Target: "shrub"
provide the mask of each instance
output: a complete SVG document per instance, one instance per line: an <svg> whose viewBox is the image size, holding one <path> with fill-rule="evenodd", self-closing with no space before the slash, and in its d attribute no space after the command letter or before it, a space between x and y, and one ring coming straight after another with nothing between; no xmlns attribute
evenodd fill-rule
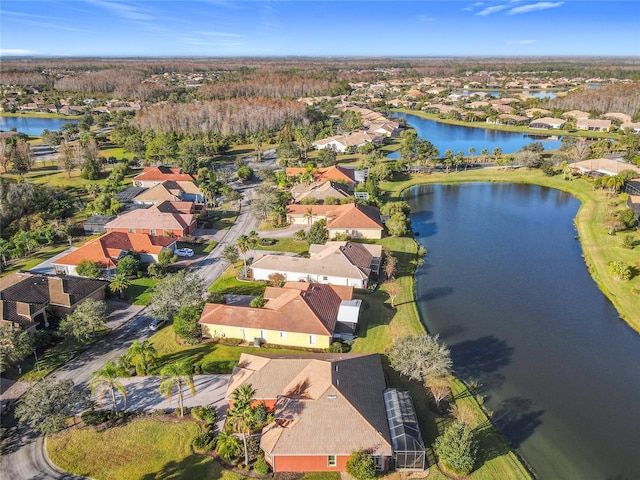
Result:
<svg viewBox="0 0 640 480"><path fill-rule="evenodd" d="M226 304L226 296L223 294L219 292L212 292L214 293L210 293L207 300L209 303Z"/></svg>
<svg viewBox="0 0 640 480"><path fill-rule="evenodd" d="M375 477L375 465L373 459L370 454L369 454L363 450L359 450L352 453L346 465L346 472L357 480L367 480Z"/></svg>
<svg viewBox="0 0 640 480"><path fill-rule="evenodd" d="M330 353L343 353L343 344L337 340L330 345L329 350Z"/></svg>
<svg viewBox="0 0 640 480"><path fill-rule="evenodd" d="M254 471L259 475L264 476L268 474L269 472L269 467L264 458L263 454L260 454L253 467Z"/></svg>
<svg viewBox="0 0 640 480"><path fill-rule="evenodd" d="M112 418L113 411L109 410L97 410L91 409L86 411L81 414L81 419L84 424L90 426L96 426L106 422Z"/></svg>
<svg viewBox="0 0 640 480"><path fill-rule="evenodd" d="M218 361L204 361L201 365L202 372L206 374L227 374L232 372L234 367L237 365L237 361L232 360L228 360L224 361L220 360Z"/></svg>
<svg viewBox="0 0 640 480"><path fill-rule="evenodd" d="M444 434L437 438L434 444L434 450L438 457L444 469L457 475L468 475L473 469L477 449L473 437L472 429L467 425L461 422L455 421L445 429Z"/></svg>
<svg viewBox="0 0 640 480"><path fill-rule="evenodd" d="M632 272L629 266L624 263L625 262L619 261L613 261L608 264L610 273L617 279L622 281L626 281L630 280L632 276Z"/></svg>
<svg viewBox="0 0 640 480"><path fill-rule="evenodd" d="M279 273L273 273L268 276L268 282L270 286L279 288L280 287L284 286L286 282L286 278L283 274Z"/></svg>
<svg viewBox="0 0 640 480"><path fill-rule="evenodd" d="M212 449L213 444L211 436L207 433L199 433L193 438L192 443L194 450L206 452Z"/></svg>
<svg viewBox="0 0 640 480"><path fill-rule="evenodd" d="M252 299L250 303L250 307L256 308L260 308L263 307L266 302L263 296L261 295Z"/></svg>
<svg viewBox="0 0 640 480"><path fill-rule="evenodd" d="M313 223L310 229L309 233L307 237L307 242L310 244L325 244L328 239L329 235L326 226L326 219L323 218Z"/></svg>
<svg viewBox="0 0 640 480"><path fill-rule="evenodd" d="M201 406L193 407L191 413L193 417L197 420L202 421L208 424L212 424L216 422L217 416L216 410L214 406L210 405L211 406Z"/></svg>
<svg viewBox="0 0 640 480"><path fill-rule="evenodd" d="M635 237L634 235L625 235L625 237L624 237L621 245L623 248L632 249L636 246L638 242Z"/></svg>
<svg viewBox="0 0 640 480"><path fill-rule="evenodd" d="M301 230L296 231L293 236L295 240L302 241L304 241L306 238L306 233L304 229L299 229Z"/></svg>

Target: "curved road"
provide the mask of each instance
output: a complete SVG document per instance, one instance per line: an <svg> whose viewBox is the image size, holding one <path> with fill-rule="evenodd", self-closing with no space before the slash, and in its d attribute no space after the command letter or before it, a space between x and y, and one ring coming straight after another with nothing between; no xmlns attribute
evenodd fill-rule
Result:
<svg viewBox="0 0 640 480"><path fill-rule="evenodd" d="M11 411L2 416L1 438L0 475L1 479L27 480L78 479L82 478L58 471L46 458L43 438L34 434L30 429L17 426ZM92 372L100 368L106 361L113 360L127 351L132 341L136 339L143 340L150 337L153 332L146 328L151 318L142 310L126 323L108 334L105 338L58 369L51 376L59 380L72 379L76 385L87 386ZM249 184L238 189L244 196L236 223L230 228L217 246L205 257L194 265L204 280L206 285L213 283L224 271L229 264L220 257L225 245L234 245L238 237L258 228L259 222L250 212L249 207L256 184Z"/></svg>

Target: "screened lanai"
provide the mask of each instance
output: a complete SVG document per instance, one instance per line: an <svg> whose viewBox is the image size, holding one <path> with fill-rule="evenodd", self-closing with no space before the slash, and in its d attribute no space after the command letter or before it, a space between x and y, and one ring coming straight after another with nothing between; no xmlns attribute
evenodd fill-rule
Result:
<svg viewBox="0 0 640 480"><path fill-rule="evenodd" d="M395 468L399 470L424 470L426 466L425 449L413 403L408 390L388 389L384 393L384 399L387 417L392 443Z"/></svg>

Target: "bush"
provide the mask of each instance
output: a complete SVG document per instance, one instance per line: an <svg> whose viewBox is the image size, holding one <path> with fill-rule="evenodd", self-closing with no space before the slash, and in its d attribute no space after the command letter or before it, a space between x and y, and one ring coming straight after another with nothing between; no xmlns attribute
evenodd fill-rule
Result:
<svg viewBox="0 0 640 480"><path fill-rule="evenodd" d="M283 274L279 273L275 272L277 273L273 273L268 276L268 282L270 286L279 288L284 286L286 282L286 278Z"/></svg>
<svg viewBox="0 0 640 480"><path fill-rule="evenodd" d="M638 242L635 237L634 235L625 235L625 236L621 245L623 248L632 249L636 246Z"/></svg>
<svg viewBox="0 0 640 480"><path fill-rule="evenodd" d="M307 237L307 242L310 244L325 244L327 241L329 236L328 231L326 227L326 219L320 219L312 224L309 233Z"/></svg>
<svg viewBox="0 0 640 480"><path fill-rule="evenodd" d="M471 428L462 422L455 421L445 429L444 434L436 439L434 446L434 450L438 457L444 469L456 475L468 475L473 469L477 449L473 438L473 434Z"/></svg>
<svg viewBox="0 0 640 480"><path fill-rule="evenodd" d="M359 450L352 453L346 465L346 472L357 480L366 480L374 478L376 473L375 466L373 459L368 453L363 450Z"/></svg>
<svg viewBox="0 0 640 480"><path fill-rule="evenodd" d="M302 241L304 241L306 238L306 233L304 229L299 229L301 230L296 231L293 236L295 240Z"/></svg>
<svg viewBox="0 0 640 480"><path fill-rule="evenodd" d="M624 263L625 262L619 261L613 261L608 264L610 273L617 279L622 281L626 281L630 280L632 276L632 272L629 266Z"/></svg>
<svg viewBox="0 0 640 480"><path fill-rule="evenodd" d="M204 361L201 365L202 372L206 374L228 374L232 372L234 367L237 365L237 361L232 360L228 360L224 361L220 360L218 361Z"/></svg>
<svg viewBox="0 0 640 480"><path fill-rule="evenodd" d="M217 416L216 410L214 406L210 405L211 406L203 406L193 407L191 411L191 415L197 420L202 421L208 424L213 424L216 422Z"/></svg>
<svg viewBox="0 0 640 480"><path fill-rule="evenodd" d="M212 438L208 433L199 433L193 438L192 443L194 450L206 452L211 450L213 445Z"/></svg>
<svg viewBox="0 0 640 480"><path fill-rule="evenodd" d="M330 345L329 350L330 353L343 353L343 344L337 340Z"/></svg>
<svg viewBox="0 0 640 480"><path fill-rule="evenodd" d="M250 305L250 307L255 308L259 308L263 307L266 302L266 301L262 295L260 295L251 300Z"/></svg>
<svg viewBox="0 0 640 480"><path fill-rule="evenodd" d="M263 454L260 454L253 467L254 471L259 475L264 476L268 474L269 472L269 466L264 459L264 458Z"/></svg>
<svg viewBox="0 0 640 480"><path fill-rule="evenodd" d="M113 416L113 412L110 410L97 410L91 409L86 411L81 414L81 419L84 424L90 426L96 426L111 420Z"/></svg>
<svg viewBox="0 0 640 480"><path fill-rule="evenodd" d="M226 296L223 294L219 292L212 292L214 293L210 293L207 300L209 303L226 304Z"/></svg>

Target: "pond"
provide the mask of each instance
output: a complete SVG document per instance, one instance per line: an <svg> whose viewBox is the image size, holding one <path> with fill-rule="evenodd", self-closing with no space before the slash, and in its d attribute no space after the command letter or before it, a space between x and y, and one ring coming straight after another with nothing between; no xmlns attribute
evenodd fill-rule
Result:
<svg viewBox="0 0 640 480"><path fill-rule="evenodd" d="M77 120L73 120L61 118L55 118L21 117L8 117L0 116L0 131L8 131L14 128L19 132L34 136L40 136L43 130L47 129L51 131L58 130L66 123L77 123Z"/></svg>
<svg viewBox="0 0 640 480"><path fill-rule="evenodd" d="M476 155L480 155L483 149L487 149L491 153L494 148L501 148L503 153L515 153L524 146L536 141L542 141L545 150L555 150L560 147L561 141L558 137L550 137L543 132L539 135L532 136L527 134L447 124L409 114L395 113L391 116L398 118L406 118L408 124L415 128L420 138L428 140L438 148L440 155L450 148L454 153L461 151L467 156L471 147L476 148ZM398 158L399 152L393 152L388 158Z"/></svg>
<svg viewBox="0 0 640 480"><path fill-rule="evenodd" d="M408 193L414 229L419 233L417 240L428 250L424 265L418 268L416 296L425 326L450 346L456 374L467 380L476 380L498 427L543 480L640 479L640 336L619 318L615 309L599 290L587 271L572 222L580 202L567 193L531 185L478 183L453 186L429 185L412 188Z"/></svg>

